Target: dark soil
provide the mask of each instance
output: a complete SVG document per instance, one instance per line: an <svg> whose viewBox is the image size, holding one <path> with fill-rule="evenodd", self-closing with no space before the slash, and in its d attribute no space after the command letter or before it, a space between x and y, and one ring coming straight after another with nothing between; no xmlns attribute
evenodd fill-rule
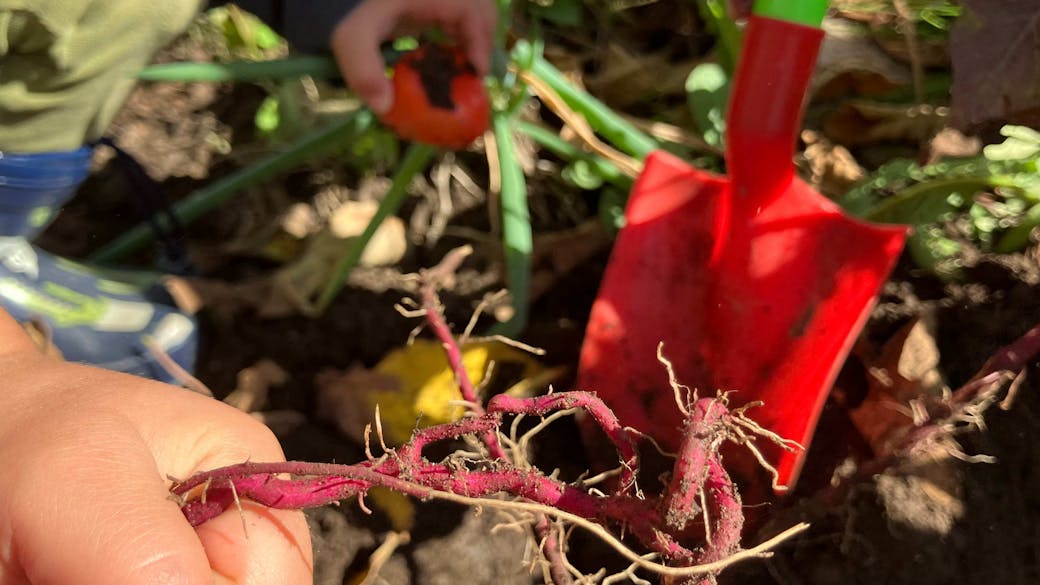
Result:
<svg viewBox="0 0 1040 585"><path fill-rule="evenodd" d="M992 407L986 417L986 429L960 437L965 453L993 455L996 463L966 463L938 456L907 461L837 492L828 483L846 456L862 457L870 451L849 426L847 410L863 399L863 366L853 357L847 365L814 442L799 494L775 506L770 531L804 518L814 523L810 532L783 546L772 559L748 562L725 575L726 583L816 584L993 582L1014 585L1040 583L1040 406L1040 365L1034 362L1014 404L1006 411ZM261 319L250 310L208 310L204 315L204 343L198 376L220 396L234 388L237 373L262 358L272 359L289 373L289 382L273 390L267 409L294 409L306 415L306 423L281 436L288 458L348 462L363 458L360 448L317 419L314 379L323 369L375 364L387 351L404 343L415 323L393 309L402 296L397 276L431 264L456 241L446 237L436 249L413 249L393 272L361 269L323 318ZM904 265L893 277L863 336L879 344L914 316L935 311L942 374L953 388L964 382L997 350L1040 321L1040 272L1034 255L979 263L962 285L945 285ZM266 147L253 136L251 115L262 93L253 87L171 84L142 86L129 101L112 133L176 198L248 162L241 152L260 152ZM382 582L436 584L516 584L540 580L541 572L525 566L525 535L507 529L491 530L503 520L486 510L480 513L451 506L420 505L413 537L381 569ZM103 163L42 242L62 255L81 256L137 221L131 188L110 160ZM600 253L563 277L536 304L524 340L548 349L545 363L575 367L586 316L607 258ZM316 553L316 584L345 583L359 574L390 528L385 516L364 516L352 502L309 512ZM335 161L316 161L314 166L255 189L189 230L194 251L218 245L230 226L268 221L293 201L306 201L313 176L333 169L337 181L358 181L350 172L335 170ZM489 255L478 256L444 299L452 322L464 323L478 298L500 282ZM551 468L582 469L586 464L574 425L563 424L539 446L539 458ZM270 261L244 259L209 263L207 277L234 282L272 270ZM579 535L572 541L574 561L591 572L616 562ZM480 213L452 221L485 230ZM220 153L221 140L235 145L230 155Z"/></svg>
<svg viewBox="0 0 1040 585"><path fill-rule="evenodd" d="M808 456L807 480L815 475L816 493L804 485L799 498L773 520L775 527L801 520L812 522L810 533L781 549L773 559L736 570L727 582L742 583L776 582L782 584L881 583L933 584L990 580L1017 584L1036 583L1040 575L1040 544L1036 520L1040 515L1039 473L1040 453L1035 446L1040 437L1040 382L1040 364L1033 363L1013 405L1006 411L994 405L985 416L986 430L960 436L960 443L966 455L989 455L995 463L967 463L935 452L904 462L849 488L838 499L818 497L826 488L819 479L831 474L844 456L861 455L867 448L853 438L845 443L834 439L848 437L848 424L835 424L843 409L833 402L828 406L829 423L845 433L821 426ZM1013 276L1016 271L985 266L986 281L976 281L972 286L940 286L935 280L914 278L904 269L885 287L889 293L875 312L865 336L891 331L891 326L930 308L937 308L938 341L942 355L942 372L953 386L966 382L995 350L1026 332L1040 318L1040 288L1034 263L1032 271ZM835 441L842 444L835 454ZM857 369L851 362L845 370Z"/></svg>

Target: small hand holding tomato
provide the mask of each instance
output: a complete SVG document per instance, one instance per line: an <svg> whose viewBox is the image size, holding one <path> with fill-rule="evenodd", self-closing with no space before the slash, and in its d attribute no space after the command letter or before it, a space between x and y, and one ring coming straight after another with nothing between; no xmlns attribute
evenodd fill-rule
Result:
<svg viewBox="0 0 1040 585"><path fill-rule="evenodd" d="M457 47L428 43L404 55L395 66L393 76L394 98L392 107L380 118L402 138L452 149L462 149L487 130L489 120L489 99L482 80Z"/></svg>
<svg viewBox="0 0 1040 585"><path fill-rule="evenodd" d="M489 70L493 36L497 20L497 11L493 0L365 0L337 25L332 34L331 47L346 81L377 115L386 113L394 102L394 87L385 74L386 66L379 51L381 43L402 34L411 34L431 26L438 26L454 38L464 50L464 54L478 76L486 75Z"/></svg>

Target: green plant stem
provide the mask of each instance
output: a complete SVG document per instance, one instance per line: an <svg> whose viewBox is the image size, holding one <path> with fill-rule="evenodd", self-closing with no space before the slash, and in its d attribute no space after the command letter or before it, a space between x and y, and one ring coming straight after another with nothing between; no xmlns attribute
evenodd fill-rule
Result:
<svg viewBox="0 0 1040 585"><path fill-rule="evenodd" d="M530 62L532 73L548 85L572 108L585 117L593 129L622 151L642 161L649 153L658 148L658 143L598 100L570 83L559 70L540 55L530 55L534 50L531 44L525 41L518 41L513 50L513 60L518 63Z"/></svg>
<svg viewBox="0 0 1040 585"><path fill-rule="evenodd" d="M316 303L316 308L319 313L324 311L343 288L351 272L357 265L367 245L385 219L389 216L396 213L408 195L408 188L414 176L425 168L435 153L435 149L428 145L415 143L408 148L393 178L392 184L379 205L375 214L361 235L351 241L348 248L338 261L329 280Z"/></svg>
<svg viewBox="0 0 1040 585"><path fill-rule="evenodd" d="M340 70L331 56L295 56L283 59L264 61L232 61L223 63L211 62L178 62L153 65L145 68L139 73L138 78L145 81L166 82L228 82L235 81L242 82L277 79L296 79L307 76L323 79L334 79L340 77Z"/></svg>
<svg viewBox="0 0 1040 585"><path fill-rule="evenodd" d="M515 125L517 130L528 136L544 148L566 161L585 160L591 165L599 176L609 183L627 190L631 185L631 180L612 163L600 157L593 155L562 139L555 133L541 126L529 122L519 121Z"/></svg>
<svg viewBox="0 0 1040 585"><path fill-rule="evenodd" d="M310 134L291 145L284 151L274 153L251 165L196 191L173 206L173 211L181 222L188 224L214 209L246 188L342 146L351 136L355 136L373 123L373 117L367 110L361 110L333 121L327 127ZM89 258L93 263L103 264L116 262L139 250L154 238L154 231L146 224L142 223L135 226L93 253ZM166 229L172 228L165 216L159 216L155 219Z"/></svg>
<svg viewBox="0 0 1040 585"><path fill-rule="evenodd" d="M533 239L527 200L527 189L526 180L515 153L512 131L512 124L508 116L501 112L495 112L491 118L496 141L501 181L501 205L504 253L508 285L512 298L514 314L510 320L495 326L491 332L509 337L517 337L527 325L529 309Z"/></svg>
<svg viewBox="0 0 1040 585"><path fill-rule="evenodd" d="M718 38L716 45L716 49L721 64L727 73L731 76L735 69L741 46L742 34L729 14L726 0L701 0L699 4L702 17L709 22L709 31L712 26Z"/></svg>

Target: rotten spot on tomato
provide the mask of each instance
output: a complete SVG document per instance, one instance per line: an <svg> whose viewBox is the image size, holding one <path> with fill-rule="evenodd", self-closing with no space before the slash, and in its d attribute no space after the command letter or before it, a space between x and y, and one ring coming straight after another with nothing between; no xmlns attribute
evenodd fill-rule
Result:
<svg viewBox="0 0 1040 585"><path fill-rule="evenodd" d="M465 59L461 59L457 50L453 51L446 47L438 44L430 44L413 53L415 57L414 66L420 77L420 80L429 102L432 106L454 111L455 105L451 95L452 81L459 75L475 75L475 69Z"/></svg>
<svg viewBox="0 0 1040 585"><path fill-rule="evenodd" d="M483 82L460 49L456 46L427 43L401 57L393 71L394 103L381 119L404 139L454 149L462 149L487 130L489 119L489 101Z"/></svg>

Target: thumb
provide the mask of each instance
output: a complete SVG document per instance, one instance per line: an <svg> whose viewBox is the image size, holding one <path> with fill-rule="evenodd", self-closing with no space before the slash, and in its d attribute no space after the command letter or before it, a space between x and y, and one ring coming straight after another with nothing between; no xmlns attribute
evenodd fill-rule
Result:
<svg viewBox="0 0 1040 585"><path fill-rule="evenodd" d="M18 476L0 494L0 501L6 504L5 516L13 526L15 560L31 583L134 585L157 583L169 585L195 585L214 581L204 548L176 504L168 498L168 491L144 442L131 429L130 423L118 415L100 414L85 425L95 429L63 429L44 423L40 430L50 434L47 441L56 446L46 456L19 461ZM18 446L10 445L17 460Z"/></svg>

